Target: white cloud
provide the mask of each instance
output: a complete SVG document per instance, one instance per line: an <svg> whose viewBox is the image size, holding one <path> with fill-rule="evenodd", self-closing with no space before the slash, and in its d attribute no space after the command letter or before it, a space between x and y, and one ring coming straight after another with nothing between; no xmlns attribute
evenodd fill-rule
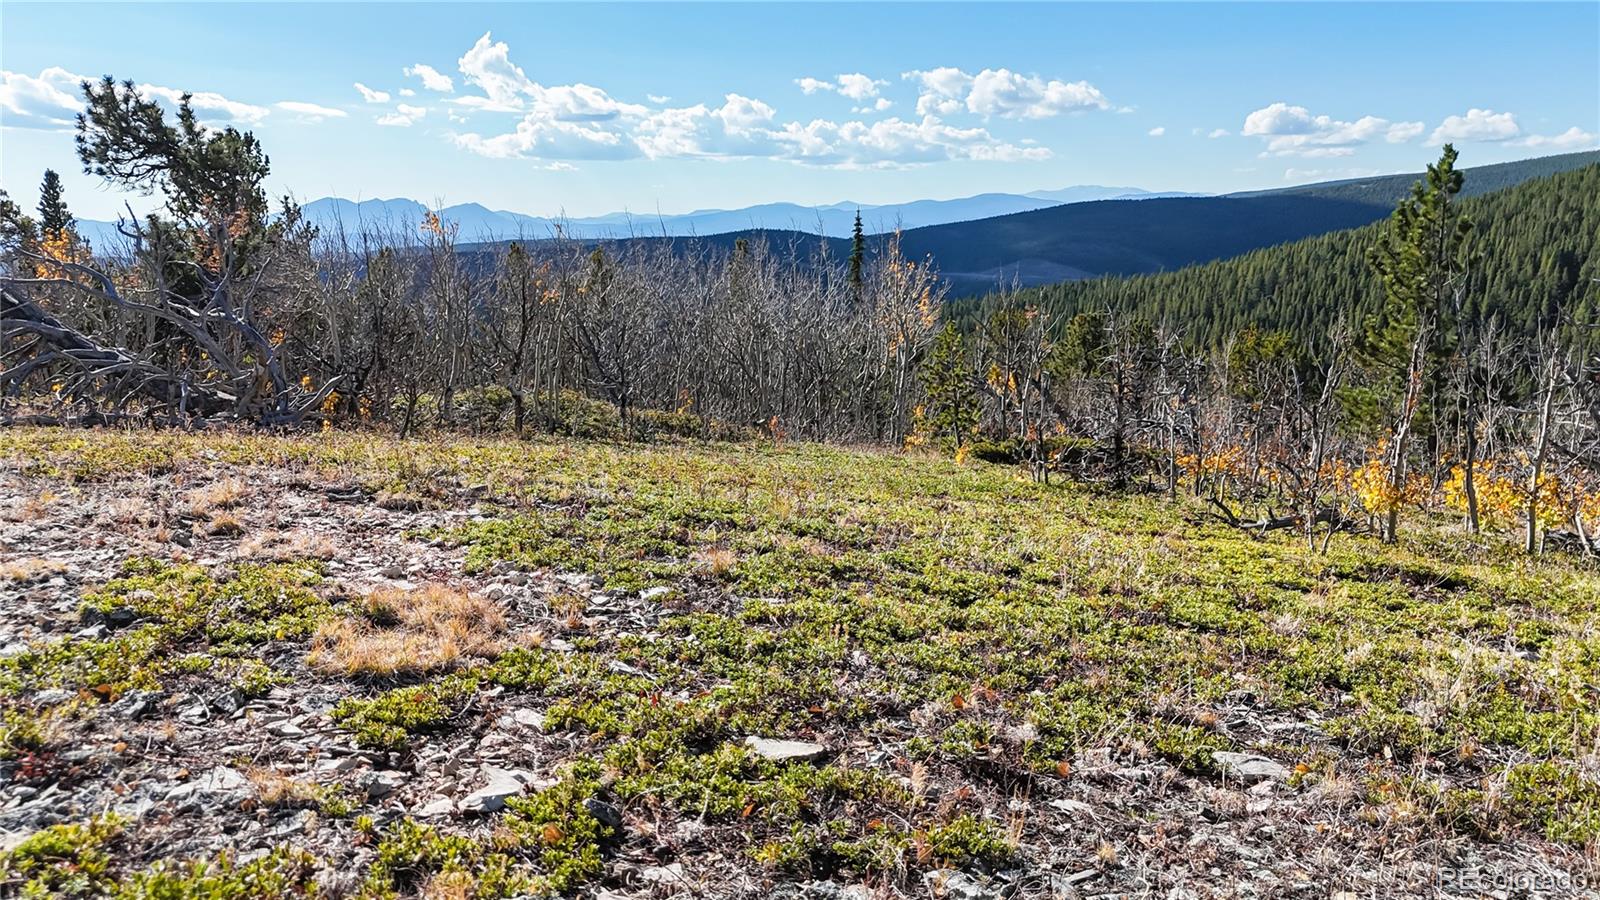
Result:
<svg viewBox="0 0 1600 900"><path fill-rule="evenodd" d="M491 42L491 32L486 32L458 61L458 68L467 82L482 90L492 106L502 109L516 109L522 105L522 95L534 85L521 68L509 61L509 46L504 42Z"/></svg>
<svg viewBox="0 0 1600 900"><path fill-rule="evenodd" d="M355 82L354 86L362 96L367 103L385 103L389 101L390 95L386 92L372 89L360 82Z"/></svg>
<svg viewBox="0 0 1600 900"><path fill-rule="evenodd" d="M1206 135L1210 139L1217 139L1230 136L1231 132L1229 130L1222 128L1215 128Z"/></svg>
<svg viewBox="0 0 1600 900"><path fill-rule="evenodd" d="M821 92L833 92L865 106L865 101L878 97L882 86L887 86L887 81L876 79L861 73L838 74L832 81L809 77L795 78L795 83L799 86L804 94L809 95Z"/></svg>
<svg viewBox="0 0 1600 900"><path fill-rule="evenodd" d="M203 116L209 112L212 120L248 125L257 124L270 113L268 108L232 100L214 92L192 92L190 102L192 107ZM162 99L175 106L179 103L184 92L174 88L141 83L137 88L138 92L147 98Z"/></svg>
<svg viewBox="0 0 1600 900"><path fill-rule="evenodd" d="M319 122L327 118L343 118L348 115L345 111L308 102L294 101L279 101L273 105L279 109L297 114L305 120L313 122Z"/></svg>
<svg viewBox="0 0 1600 900"><path fill-rule="evenodd" d="M880 86L885 86L889 82L875 79L860 73L839 74L836 79L839 93L843 96L859 102L878 96Z"/></svg>
<svg viewBox="0 0 1600 900"><path fill-rule="evenodd" d="M546 86L533 81L512 61L509 47L486 33L458 61L464 81L480 91L451 99L456 109L522 113L513 131L498 134L471 132L451 136L459 147L487 157L529 159L549 164L578 160L767 158L821 166L856 167L905 166L943 160L1024 160L1049 158L1050 150L1030 143L1009 144L981 128L964 129L948 125L935 115L923 114L920 120L886 119L874 122L817 119L809 122L781 121L775 108L762 100L730 92L719 103L662 108L669 98L647 94L654 107L619 100L598 87L581 84ZM795 79L804 93L831 92L855 101L858 113L880 113L893 104L878 93L885 83L857 73L837 76L834 80ZM1066 102L1044 85L1030 103L1046 104ZM452 110L452 123L462 119Z"/></svg>
<svg viewBox="0 0 1600 900"><path fill-rule="evenodd" d="M1390 143L1406 143L1421 135L1425 129L1423 122L1400 122L1391 126L1385 134L1386 141Z"/></svg>
<svg viewBox="0 0 1600 900"><path fill-rule="evenodd" d="M1148 130L1148 135L1152 137L1161 137L1165 135L1166 131L1165 126L1158 126Z"/></svg>
<svg viewBox="0 0 1600 900"><path fill-rule="evenodd" d="M400 103L396 107L396 111L376 118L375 123L381 126L394 127L409 127L426 115L427 108Z"/></svg>
<svg viewBox="0 0 1600 900"><path fill-rule="evenodd" d="M1314 116L1304 107L1276 102L1252 112L1245 118L1240 134L1266 138L1264 156L1339 157L1353 155L1355 147L1381 138L1394 144L1414 139L1424 129L1421 122L1394 122L1375 116L1364 116L1352 122L1337 120L1325 115Z"/></svg>
<svg viewBox="0 0 1600 900"><path fill-rule="evenodd" d="M1057 80L1044 81L1036 76L1023 76L1005 69L992 70L986 69L975 76L967 100L967 110L980 115L1030 119L1051 117L1064 112L1107 108L1110 104L1099 90L1085 81L1067 83Z"/></svg>
<svg viewBox="0 0 1600 900"><path fill-rule="evenodd" d="M1472 108L1463 116L1448 116L1430 135L1428 143L1434 145L1455 141L1494 142L1507 140L1520 135L1520 129L1512 113L1496 113L1491 110Z"/></svg>
<svg viewBox="0 0 1600 900"><path fill-rule="evenodd" d="M54 130L73 126L76 114L83 109L80 88L83 78L59 67L45 68L37 77L9 71L0 71L0 125L7 127L34 128Z"/></svg>
<svg viewBox="0 0 1600 900"><path fill-rule="evenodd" d="M923 114L951 115L964 108L969 112L988 117L1035 119L1051 117L1069 112L1110 108L1111 104L1099 89L1086 81L1068 82L1017 73L1005 68L985 69L973 76L953 66L903 73L902 78L915 81L920 86L916 112Z"/></svg>
<svg viewBox="0 0 1600 900"><path fill-rule="evenodd" d="M916 110L919 115L937 114L946 115L957 113L965 106L963 99L972 86L973 77L955 67L940 67L935 69L906 72L901 75L903 79L916 81L920 87Z"/></svg>
<svg viewBox="0 0 1600 900"><path fill-rule="evenodd" d="M454 139L458 146L490 158L534 158L550 160L584 159L593 160L620 160L641 156L638 145L614 129L529 115L521 121L513 132L485 138L475 133L456 135Z"/></svg>
<svg viewBox="0 0 1600 900"><path fill-rule="evenodd" d="M1573 126L1563 133L1551 136L1539 135L1531 135L1517 142L1522 146L1560 150L1574 150L1594 147L1600 142L1600 138L1577 127Z"/></svg>
<svg viewBox="0 0 1600 900"><path fill-rule="evenodd" d="M408 88L401 88L399 91L399 96L406 97L414 97L416 94L415 90Z"/></svg>
<svg viewBox="0 0 1600 900"><path fill-rule="evenodd" d="M424 87L430 90L443 93L453 92L454 86L452 79L426 64L420 63L406 67L402 70L403 74L409 77L416 77L420 79Z"/></svg>
<svg viewBox="0 0 1600 900"><path fill-rule="evenodd" d="M1321 181L1351 178L1359 178L1372 177L1380 174L1380 170L1367 168L1313 169L1304 169L1291 167L1286 169L1283 176L1285 181L1292 182L1304 182Z"/></svg>
<svg viewBox="0 0 1600 900"><path fill-rule="evenodd" d="M658 105L662 105L670 102L671 96L652 94L647 94L646 97L650 102Z"/></svg>

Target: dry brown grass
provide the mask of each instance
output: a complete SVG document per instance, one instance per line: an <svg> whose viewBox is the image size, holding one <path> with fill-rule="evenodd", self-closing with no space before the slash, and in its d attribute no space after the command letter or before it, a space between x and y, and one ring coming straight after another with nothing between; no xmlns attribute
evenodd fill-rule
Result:
<svg viewBox="0 0 1600 900"><path fill-rule="evenodd" d="M198 517L207 515L219 510L231 509L242 503L248 490L243 478L231 477L192 491L185 495L184 511L189 515Z"/></svg>
<svg viewBox="0 0 1600 900"><path fill-rule="evenodd" d="M40 557L30 557L21 559L0 563L0 581L26 583L43 580L67 571L67 566L61 562Z"/></svg>
<svg viewBox="0 0 1600 900"><path fill-rule="evenodd" d="M51 506L62 498L51 489L46 489L36 496L14 502L5 509L4 517L7 522L27 522L36 521L49 515Z"/></svg>
<svg viewBox="0 0 1600 900"><path fill-rule="evenodd" d="M695 561L700 568L714 576L720 577L729 572L738 561L737 555L734 551L720 547L705 550L695 554Z"/></svg>
<svg viewBox="0 0 1600 900"><path fill-rule="evenodd" d="M245 539L239 546L238 553L241 558L274 562L286 562L305 559L332 559L336 553L335 545L326 537L309 531L299 529L290 531L269 530Z"/></svg>
<svg viewBox="0 0 1600 900"><path fill-rule="evenodd" d="M238 517L230 513L224 512L216 512L211 515L205 530L210 536L235 536L243 533L244 525Z"/></svg>
<svg viewBox="0 0 1600 900"><path fill-rule="evenodd" d="M460 871L452 871L438 873L430 877L421 890L420 897L424 900L470 900L476 895L477 879L469 873Z"/></svg>
<svg viewBox="0 0 1600 900"><path fill-rule="evenodd" d="M255 791L257 805L265 807L301 807L317 805L325 793L321 787L312 782L301 780L265 767L247 768L243 773L251 783Z"/></svg>
<svg viewBox="0 0 1600 900"><path fill-rule="evenodd" d="M410 591L391 588L377 588L357 602L357 614L339 618L321 626L313 638L308 662L317 669L349 675L372 675L421 674L455 667L463 658L496 656L504 647L506 624L503 612L494 601L443 585L429 584Z"/></svg>

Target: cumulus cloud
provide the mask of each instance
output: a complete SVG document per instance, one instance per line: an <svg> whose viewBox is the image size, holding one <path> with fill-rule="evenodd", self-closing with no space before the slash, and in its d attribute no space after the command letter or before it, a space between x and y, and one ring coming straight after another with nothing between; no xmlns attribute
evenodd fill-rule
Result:
<svg viewBox="0 0 1600 900"><path fill-rule="evenodd" d="M471 132L451 136L459 147L487 157L532 159L547 163L575 160L770 158L824 166L899 166L953 159L1027 160L1049 158L1048 148L1004 142L981 128L964 129L948 125L937 115L921 114L918 120L885 119L878 122L815 120L809 122L781 121L774 106L756 98L728 92L720 102L669 107L667 97L649 96L651 106L624 101L595 86L582 84L547 86L534 81L512 59L510 48L487 32L458 61L464 83L477 90L450 100L456 110L515 112L521 116L513 130L499 134ZM829 79L802 78L795 81L804 93L832 92L856 102L857 113L880 113L892 105L879 91L887 83L856 72ZM1046 85L1032 102L1050 102Z"/></svg>
<svg viewBox="0 0 1600 900"><path fill-rule="evenodd" d="M1148 130L1148 135L1152 137L1161 137L1165 135L1166 131L1165 126L1158 126Z"/></svg>
<svg viewBox="0 0 1600 900"><path fill-rule="evenodd" d="M36 76L0 70L0 123L7 127L50 129L64 129L74 125L76 114L83 109L80 84L87 79L59 67L49 67ZM191 104L205 125L232 124L249 126L258 124L270 114L270 108L234 100L215 92L197 91L191 93ZM172 87L146 83L137 85L135 89L145 99L159 102L170 110L180 102L185 91ZM277 105L286 111L321 117L346 115L341 111L290 100ZM306 107L315 107L320 113L312 113Z"/></svg>
<svg viewBox="0 0 1600 900"><path fill-rule="evenodd" d="M425 88L436 92L447 93L453 92L454 88L453 80L448 76L441 73L429 65L419 63L405 68L402 71L405 76L419 78Z"/></svg>
<svg viewBox="0 0 1600 900"><path fill-rule="evenodd" d="M1432 145L1461 141L1482 142L1493 142L1504 141L1520 135L1520 128L1512 113L1496 113L1491 110L1472 108L1463 116L1452 115L1446 118L1430 135L1428 143Z"/></svg>
<svg viewBox="0 0 1600 900"><path fill-rule="evenodd" d="M381 126L394 127L409 127L426 115L426 108L401 103L396 105L396 111L376 118L375 123Z"/></svg>
<svg viewBox="0 0 1600 900"><path fill-rule="evenodd" d="M268 108L229 99L216 92L191 92L190 102L193 109L202 116L213 122L228 122L245 125L256 125L271 112ZM147 98L162 100L174 106L180 102L185 91L174 88L149 84L141 84L136 87L139 93Z"/></svg>
<svg viewBox="0 0 1600 900"><path fill-rule="evenodd" d="M386 92L372 89L360 82L355 82L354 86L362 96L365 101L369 103L387 103L390 99L390 95Z"/></svg>
<svg viewBox="0 0 1600 900"><path fill-rule="evenodd" d="M1530 135L1516 143L1523 146L1568 151L1595 147L1600 141L1596 135L1574 126L1559 135Z"/></svg>
<svg viewBox="0 0 1600 900"><path fill-rule="evenodd" d="M343 118L347 116L346 111L313 103L297 101L279 101L273 105L279 109L299 115L305 121L319 122L327 118Z"/></svg>
<svg viewBox="0 0 1600 900"><path fill-rule="evenodd" d="M879 97L880 88L887 85L887 81L876 79L861 73L838 74L833 80L828 80L806 77L795 79L795 83L800 87L803 93L809 95L821 92L831 92L865 105L864 101Z"/></svg>
<svg viewBox="0 0 1600 900"><path fill-rule="evenodd" d="M1380 174L1380 170L1368 168L1322 168L1306 169L1290 167L1285 170L1283 178L1287 182L1306 182L1353 178L1361 178L1372 177Z"/></svg>
<svg viewBox="0 0 1600 900"><path fill-rule="evenodd" d="M1380 139L1395 143L1412 140L1423 131L1423 124L1418 122L1394 122L1368 114L1354 121L1337 120L1325 115L1313 115L1304 107L1276 102L1252 112L1246 118L1241 129L1241 135L1261 137L1266 140L1265 156L1338 157L1353 155L1355 147Z"/></svg>
<svg viewBox="0 0 1600 900"><path fill-rule="evenodd" d="M1036 76L1024 76L1005 69L992 70L987 69L974 76L967 102L968 110L979 115L1031 119L1051 117L1066 112L1091 109L1106 109L1110 104L1099 90L1084 80L1069 83L1056 80L1046 81Z"/></svg>
<svg viewBox="0 0 1600 900"><path fill-rule="evenodd" d="M901 78L917 82L919 93L916 108L917 115L949 115L961 111L965 106L964 99L973 84L973 77L955 67L941 67L929 70L919 70L903 73Z"/></svg>
<svg viewBox="0 0 1600 900"><path fill-rule="evenodd" d="M43 69L37 77L10 71L0 71L0 124L9 127L55 130L72 126L76 115L83 107L80 90L83 78L59 67Z"/></svg>
<svg viewBox="0 0 1600 900"><path fill-rule="evenodd" d="M1231 132L1229 130L1222 128L1215 128L1206 135L1210 139L1217 139L1230 136Z"/></svg>
<svg viewBox="0 0 1600 900"><path fill-rule="evenodd" d="M902 78L916 82L920 88L916 110L921 115L949 115L963 110L987 117L1022 119L1048 118L1069 112L1111 109L1111 104L1100 90L1086 81L1067 82L1017 73L1005 68L985 69L973 76L953 66L903 73Z"/></svg>

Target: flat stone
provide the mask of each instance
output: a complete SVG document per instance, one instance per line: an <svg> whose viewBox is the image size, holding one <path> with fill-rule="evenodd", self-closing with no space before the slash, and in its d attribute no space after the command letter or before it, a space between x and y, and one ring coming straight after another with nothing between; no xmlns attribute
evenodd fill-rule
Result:
<svg viewBox="0 0 1600 900"><path fill-rule="evenodd" d="M583 804L587 811L598 821L613 828L620 828L623 821L621 811L616 807L597 798L592 797L585 800Z"/></svg>
<svg viewBox="0 0 1600 900"><path fill-rule="evenodd" d="M522 770L510 770L484 765L482 772L487 782L485 786L461 799L458 805L463 812L492 813L504 808L506 799L521 794L525 785L534 778L533 773Z"/></svg>
<svg viewBox="0 0 1600 900"><path fill-rule="evenodd" d="M250 794L250 784L247 777L235 769L224 766L219 766L173 788L166 795L166 800L180 803L192 800L209 801L220 804L242 801Z"/></svg>
<svg viewBox="0 0 1600 900"><path fill-rule="evenodd" d="M651 866L640 871L640 879L648 884L661 885L669 885L683 881L683 872L682 865L677 862L666 866Z"/></svg>
<svg viewBox="0 0 1600 900"><path fill-rule="evenodd" d="M1225 751L1214 751L1212 757L1225 774L1249 784L1270 780L1286 781L1290 775L1289 769L1268 758L1258 755Z"/></svg>
<svg viewBox="0 0 1600 900"><path fill-rule="evenodd" d="M447 797L439 797L413 810L413 815L423 818L435 818L447 816L455 810L455 804L453 800Z"/></svg>
<svg viewBox="0 0 1600 900"><path fill-rule="evenodd" d="M827 753L827 748L819 744L802 741L764 738L752 735L745 738L744 744L758 755L770 761L778 762L799 761L813 761Z"/></svg>
<svg viewBox="0 0 1600 900"><path fill-rule="evenodd" d="M401 773L390 770L378 770L368 773L360 779L359 784L369 798L375 799L389 795L402 786L405 782L405 776Z"/></svg>
<svg viewBox="0 0 1600 900"><path fill-rule="evenodd" d="M925 873L924 881L934 896L948 900L996 900L1001 895L998 891L983 884L973 877L964 873L945 870L936 870Z"/></svg>

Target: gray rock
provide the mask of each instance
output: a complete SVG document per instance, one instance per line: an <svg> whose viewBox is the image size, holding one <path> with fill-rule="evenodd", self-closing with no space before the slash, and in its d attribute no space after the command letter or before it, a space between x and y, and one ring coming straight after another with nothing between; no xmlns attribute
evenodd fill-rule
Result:
<svg viewBox="0 0 1600 900"><path fill-rule="evenodd" d="M76 695L71 691L60 689L47 689L36 692L32 698L35 705L43 707L57 706L70 700Z"/></svg>
<svg viewBox="0 0 1600 900"><path fill-rule="evenodd" d="M752 735L747 737L743 743L755 753L768 760L776 762L803 761L813 761L825 755L828 749L822 745L803 741L764 738Z"/></svg>
<svg viewBox="0 0 1600 900"><path fill-rule="evenodd" d="M117 716L130 719L138 719L154 710L161 696L159 692L142 690L133 690L124 695L118 700L107 707L107 711Z"/></svg>
<svg viewBox="0 0 1600 900"><path fill-rule="evenodd" d="M405 777L402 773L390 770L375 770L364 775L358 782L359 787L364 791L369 799L375 799L387 796L405 784Z"/></svg>
<svg viewBox="0 0 1600 900"><path fill-rule="evenodd" d="M948 870L936 870L925 873L924 882L934 896L948 900L998 900L1000 892L987 886L974 877L961 872L955 872Z"/></svg>
<svg viewBox="0 0 1600 900"><path fill-rule="evenodd" d="M455 809L455 802L447 797L439 797L412 810L414 816L422 818L436 818L450 815Z"/></svg>
<svg viewBox="0 0 1600 900"><path fill-rule="evenodd" d="M533 773L522 770L508 770L484 765L482 772L487 782L485 786L461 799L458 805L463 812L488 814L498 811L504 807L507 799L521 794L525 785L534 778Z"/></svg>
<svg viewBox="0 0 1600 900"><path fill-rule="evenodd" d="M336 774L354 770L361 765L361 760L355 757L322 758L315 765L314 770L321 774Z"/></svg>
<svg viewBox="0 0 1600 900"><path fill-rule="evenodd" d="M639 595L641 600L648 601L658 600L672 593L672 588L665 586L656 586L641 591Z"/></svg>
<svg viewBox="0 0 1600 900"><path fill-rule="evenodd" d="M239 803L251 796L252 790L248 778L235 769L225 766L218 766L188 781L178 785L167 792L165 799L178 804L193 802L222 806Z"/></svg>
<svg viewBox="0 0 1600 900"><path fill-rule="evenodd" d="M1248 784L1269 780L1286 781L1290 775L1289 769L1276 762L1263 756L1225 751L1214 751L1212 757L1225 774Z"/></svg>
<svg viewBox="0 0 1600 900"><path fill-rule="evenodd" d="M678 862L665 866L653 866L645 868L640 871L640 877L646 884L659 885L672 885L682 882L684 878L682 865Z"/></svg>
<svg viewBox="0 0 1600 900"><path fill-rule="evenodd" d="M597 798L592 797L585 800L583 804L587 811L603 824L615 828L621 828L623 821L621 811L616 807Z"/></svg>

